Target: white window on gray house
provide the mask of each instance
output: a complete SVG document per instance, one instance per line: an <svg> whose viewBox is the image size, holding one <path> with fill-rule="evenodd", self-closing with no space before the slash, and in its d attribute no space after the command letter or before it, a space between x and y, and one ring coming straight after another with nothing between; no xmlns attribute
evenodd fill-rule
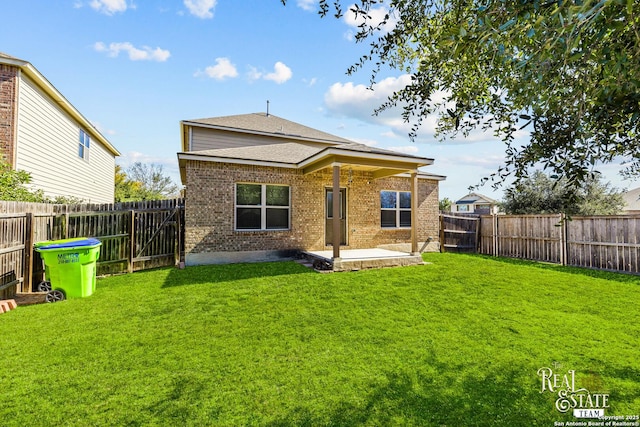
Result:
<svg viewBox="0 0 640 427"><path fill-rule="evenodd" d="M79 131L79 144L78 153L79 157L83 159L88 160L90 144L90 136L84 131L81 128Z"/></svg>
<svg viewBox="0 0 640 427"><path fill-rule="evenodd" d="M235 210L236 215L235 224L237 230L286 230L290 228L290 186L280 185L256 184L238 183L236 186L236 205Z"/></svg>
<svg viewBox="0 0 640 427"><path fill-rule="evenodd" d="M381 191L380 195L381 207L381 228L402 228L411 227L411 193L402 191Z"/></svg>

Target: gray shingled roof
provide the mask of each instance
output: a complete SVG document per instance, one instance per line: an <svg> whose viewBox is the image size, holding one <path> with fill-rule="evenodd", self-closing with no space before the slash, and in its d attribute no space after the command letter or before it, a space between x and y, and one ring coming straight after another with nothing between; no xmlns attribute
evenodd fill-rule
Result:
<svg viewBox="0 0 640 427"><path fill-rule="evenodd" d="M412 154L401 153L396 151L379 148L357 143L352 143L338 146L340 149L368 153L377 154L390 155L414 158L418 158L422 159L423 157L411 155Z"/></svg>
<svg viewBox="0 0 640 427"><path fill-rule="evenodd" d="M294 142L288 143L280 143L265 145L216 149L197 151L191 153L206 156L224 158L274 162L292 164L297 164L308 158L309 158L326 149L326 147ZM420 157L372 147L356 143L335 145L337 149L365 153L380 154L394 156L399 156L418 159L425 159Z"/></svg>
<svg viewBox="0 0 640 427"><path fill-rule="evenodd" d="M346 143L353 143L353 141L314 129L270 114L262 113L253 113L248 114L187 120L185 122L226 129L233 131L246 131L267 134L277 136L285 136L325 142L329 142L341 144Z"/></svg>
<svg viewBox="0 0 640 427"><path fill-rule="evenodd" d="M264 145L206 150L191 152L194 154L216 157L257 161L263 161L283 163L296 164L322 151L325 147L308 145L293 142L289 143L280 143Z"/></svg>

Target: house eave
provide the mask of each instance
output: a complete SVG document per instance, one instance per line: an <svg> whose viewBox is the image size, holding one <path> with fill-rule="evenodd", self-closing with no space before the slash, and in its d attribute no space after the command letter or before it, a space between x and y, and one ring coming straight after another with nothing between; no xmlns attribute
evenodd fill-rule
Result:
<svg viewBox="0 0 640 427"><path fill-rule="evenodd" d="M177 153L182 184L186 186L185 162L189 160L206 162L235 164L244 165L261 166L282 168L297 169L297 165L290 163L268 161L264 161L248 159L225 157L202 154L197 154L197 152L182 152Z"/></svg>
<svg viewBox="0 0 640 427"><path fill-rule="evenodd" d="M300 170L305 174L310 174L334 165L350 166L371 171L375 179L391 176L401 176L407 173L418 173L420 178L426 178L425 174L421 175L417 168L433 164L433 159L409 156L364 152L333 147L329 147L298 163L291 163L232 157L226 157L189 151L178 153L180 172L182 183L186 185L185 162L189 160L207 162L237 164L294 169ZM182 127L183 150L188 143L187 127ZM445 180L442 176L429 175L428 179Z"/></svg>
<svg viewBox="0 0 640 427"><path fill-rule="evenodd" d="M305 174L312 173L334 164L363 166L375 170L390 169L389 173L380 172L378 177L393 175L410 171L417 171L418 167L427 166L433 164L433 159L392 154L374 153L345 149L341 147L329 147L310 157L297 164L302 169Z"/></svg>
<svg viewBox="0 0 640 427"><path fill-rule="evenodd" d="M418 178L421 179L432 180L443 181L447 179L447 177L442 175L433 174L427 173L420 171L418 171ZM410 174L406 173L402 173L397 175L397 176L402 177L409 178Z"/></svg>
<svg viewBox="0 0 640 427"><path fill-rule="evenodd" d="M46 95L50 97L57 105L83 127L83 128L94 140L99 142L110 152L115 156L119 156L121 153L96 129L94 125L75 108L31 63L20 59L0 57L0 64L12 65L16 67L29 78L36 83L39 88L44 91Z"/></svg>

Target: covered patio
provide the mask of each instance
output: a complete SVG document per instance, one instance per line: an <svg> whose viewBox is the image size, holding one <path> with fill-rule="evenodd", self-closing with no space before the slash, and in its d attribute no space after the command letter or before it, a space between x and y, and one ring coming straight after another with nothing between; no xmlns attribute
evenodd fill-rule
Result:
<svg viewBox="0 0 640 427"><path fill-rule="evenodd" d="M379 248L363 249L341 249L340 224L340 197L332 197L331 214L332 240L330 244L333 250L309 251L302 251L305 256L335 271L344 271L385 267L424 264L419 251L416 229L417 219L419 167L426 166L433 163L433 159L398 154L378 149L374 150L363 146L356 150L344 147L330 147L303 161L299 166L306 175L322 169L331 169L333 178L332 183L332 194L340 194L340 178L342 169L359 170L370 172L374 180L386 177L405 174L411 181L411 239L409 252L404 252Z"/></svg>

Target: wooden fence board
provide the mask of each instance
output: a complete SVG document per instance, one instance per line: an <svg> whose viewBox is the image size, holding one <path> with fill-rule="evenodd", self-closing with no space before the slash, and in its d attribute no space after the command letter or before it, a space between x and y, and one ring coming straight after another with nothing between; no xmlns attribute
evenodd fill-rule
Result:
<svg viewBox="0 0 640 427"><path fill-rule="evenodd" d="M441 230L440 236L441 244L441 250L445 251L468 252L476 252L478 244L478 228L481 220L476 216L465 216L440 214Z"/></svg>
<svg viewBox="0 0 640 427"><path fill-rule="evenodd" d="M182 199L169 200L125 203L121 204L54 205L0 201L0 298L8 298L19 292L32 292L32 283L38 283L43 279L44 269L38 252L33 250L33 243L75 237L94 237L102 241L100 256L97 263L97 275L110 274L178 264L183 250L182 241L184 207ZM4 287L8 282L14 285Z"/></svg>
<svg viewBox="0 0 640 427"><path fill-rule="evenodd" d="M481 217L479 252L485 254L534 260L572 266L636 274L640 274L640 216L636 215L574 217L568 219L558 215L486 215Z"/></svg>

